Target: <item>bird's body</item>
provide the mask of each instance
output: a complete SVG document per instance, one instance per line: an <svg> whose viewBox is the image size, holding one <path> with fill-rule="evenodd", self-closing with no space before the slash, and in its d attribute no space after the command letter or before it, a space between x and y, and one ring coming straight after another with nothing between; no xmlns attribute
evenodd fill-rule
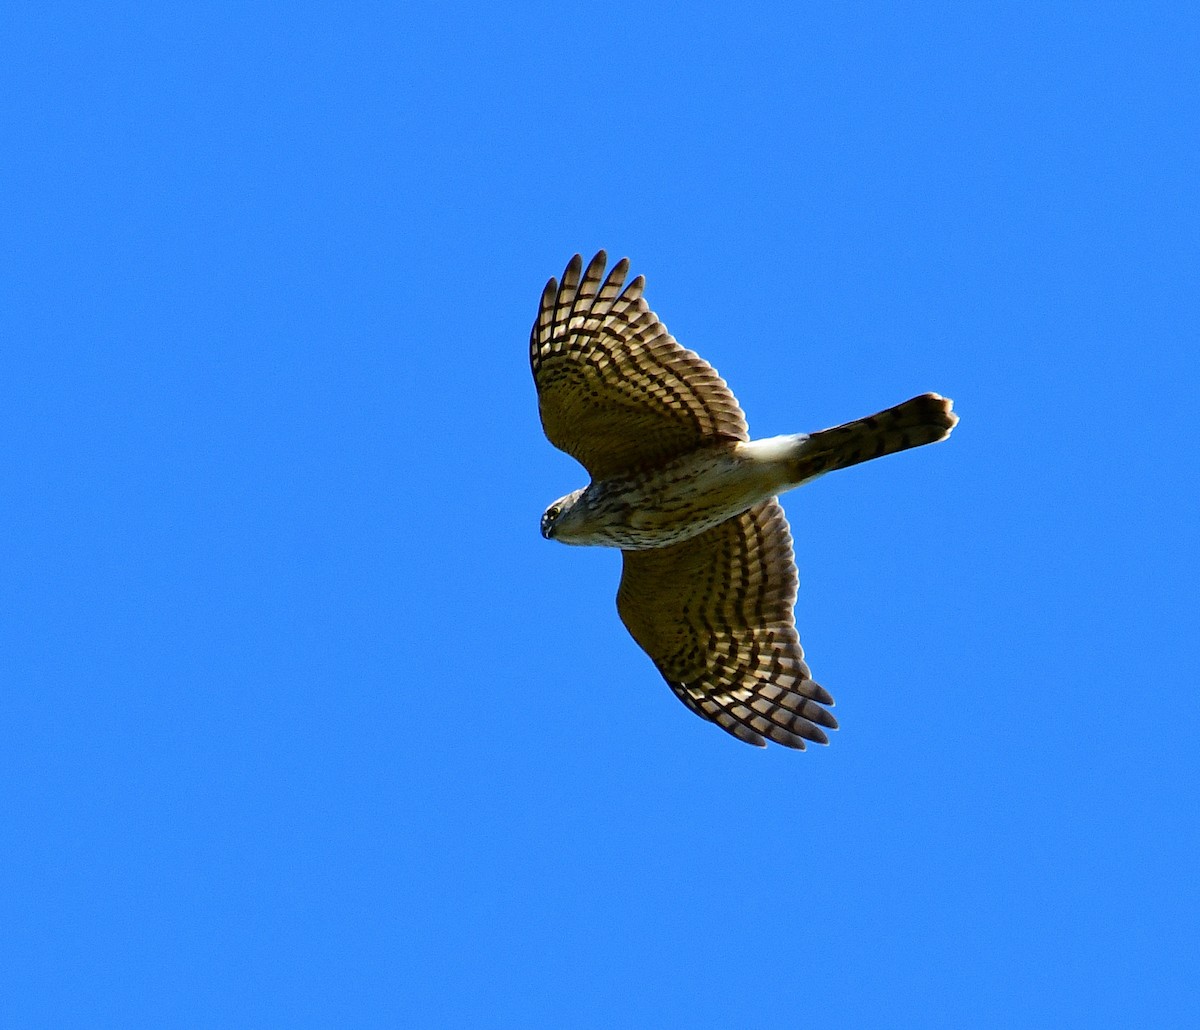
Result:
<svg viewBox="0 0 1200 1030"><path fill-rule="evenodd" d="M550 279L531 338L531 357L544 427L551 441L582 461L593 476L590 484L559 499L542 515L542 535L568 544L619 547L626 560L617 605L624 623L686 705L741 739L761 746L767 739L802 749L805 739L827 742L821 727L836 728L830 695L811 679L793 622L796 578L789 530L776 496L830 471L945 438L957 422L948 399L928 393L874 415L821 432L750 440L742 411L726 385L700 357L678 345L643 301L641 277L622 289L628 262L619 262L605 279L606 256L601 251L583 272L578 254L566 268L561 287Z"/></svg>
<svg viewBox="0 0 1200 1030"><path fill-rule="evenodd" d="M734 440L704 445L657 468L593 482L586 488L557 502L564 507L548 536L565 543L616 547L627 551L657 548L687 540L744 511L778 492L782 484L777 462L757 460L750 450L754 445Z"/></svg>

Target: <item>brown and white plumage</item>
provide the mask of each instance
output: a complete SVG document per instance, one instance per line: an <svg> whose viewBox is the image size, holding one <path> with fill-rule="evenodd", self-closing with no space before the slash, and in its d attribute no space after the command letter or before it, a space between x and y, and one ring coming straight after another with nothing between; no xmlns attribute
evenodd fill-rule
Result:
<svg viewBox="0 0 1200 1030"><path fill-rule="evenodd" d="M624 284L629 262L621 259L605 277L606 255L601 250L584 269L579 254L567 265L561 284L552 278L544 289L529 349L543 426L550 441L579 460L591 474L591 484L556 501L542 517L543 535L569 543L620 547L625 561L617 605L624 624L686 706L742 740L761 746L768 740L803 750L806 741L828 742L823 728L836 728L830 694L812 680L793 621L797 582L790 530L775 495L829 471L947 437L957 420L947 399L929 393L869 417L821 432L750 441L743 413L728 386L702 358L679 345L645 303L642 276Z"/></svg>
<svg viewBox="0 0 1200 1030"><path fill-rule="evenodd" d="M581 462L595 480L668 461L713 438L748 440L747 422L730 389L706 361L678 344L642 297L645 281L640 275L623 287L629 260L621 259L605 278L606 255L602 250L589 264L581 279L581 258L577 254L565 269L561 286L552 278L546 285L531 339L531 359L543 425L549 441Z"/></svg>
<svg viewBox="0 0 1200 1030"><path fill-rule="evenodd" d="M778 501L771 499L691 539L664 548L625 552L623 573L617 599L619 615L633 637L650 656L676 695L692 710L749 743L761 745L768 739L802 749L805 739L827 743L822 727L836 729L837 722L825 706L833 704L829 693L811 679L792 616L798 585L788 525Z"/></svg>

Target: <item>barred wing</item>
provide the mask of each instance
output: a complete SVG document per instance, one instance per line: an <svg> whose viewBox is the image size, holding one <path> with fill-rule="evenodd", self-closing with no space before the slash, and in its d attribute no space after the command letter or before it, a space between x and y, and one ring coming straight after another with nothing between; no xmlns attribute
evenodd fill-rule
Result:
<svg viewBox="0 0 1200 1030"><path fill-rule="evenodd" d="M803 750L806 740L828 743L822 727L836 729L838 723L825 706L834 704L829 693L811 679L795 627L793 610L798 584L788 523L778 502L774 498L689 540L665 548L623 553L624 565L617 601L621 620L686 706L745 742L764 747L767 740Z"/></svg>
<svg viewBox="0 0 1200 1030"><path fill-rule="evenodd" d="M625 286L628 259L619 260L605 278L606 252L600 251L582 272L581 255L574 256L564 271L561 286L553 277L546 285L531 335L530 354L544 431L551 443L579 460L595 480L666 462L716 438L748 440L745 418L729 387L708 363L676 342L643 298L644 280L640 275Z"/></svg>

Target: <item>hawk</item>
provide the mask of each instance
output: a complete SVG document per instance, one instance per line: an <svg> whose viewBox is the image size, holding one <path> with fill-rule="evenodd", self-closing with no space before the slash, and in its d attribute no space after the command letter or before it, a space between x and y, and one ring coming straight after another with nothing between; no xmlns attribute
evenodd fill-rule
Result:
<svg viewBox="0 0 1200 1030"><path fill-rule="evenodd" d="M743 741L763 747L768 740L802 751L806 741L828 743L825 730L837 728L831 695L811 678L793 618L798 581L789 526L776 496L833 470L946 438L957 423L951 401L931 392L862 419L815 433L751 440L744 415L729 387L706 361L677 343L645 301L642 275L627 283L628 259L619 260L606 275L607 255L601 250L584 269L578 253L567 265L560 283L551 277L543 292L529 345L543 428L549 441L584 464L592 482L552 503L541 518L542 536L568 544L617 547L623 552L623 570L617 598L620 619L686 707Z"/></svg>

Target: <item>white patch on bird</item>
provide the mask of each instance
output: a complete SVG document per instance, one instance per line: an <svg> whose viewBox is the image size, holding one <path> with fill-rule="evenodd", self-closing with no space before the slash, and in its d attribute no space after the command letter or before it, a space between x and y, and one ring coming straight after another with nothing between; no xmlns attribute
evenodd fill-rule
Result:
<svg viewBox="0 0 1200 1030"><path fill-rule="evenodd" d="M808 434L791 434L749 441L739 444L738 451L756 461L767 462L775 462L794 458L799 445L809 438Z"/></svg>

